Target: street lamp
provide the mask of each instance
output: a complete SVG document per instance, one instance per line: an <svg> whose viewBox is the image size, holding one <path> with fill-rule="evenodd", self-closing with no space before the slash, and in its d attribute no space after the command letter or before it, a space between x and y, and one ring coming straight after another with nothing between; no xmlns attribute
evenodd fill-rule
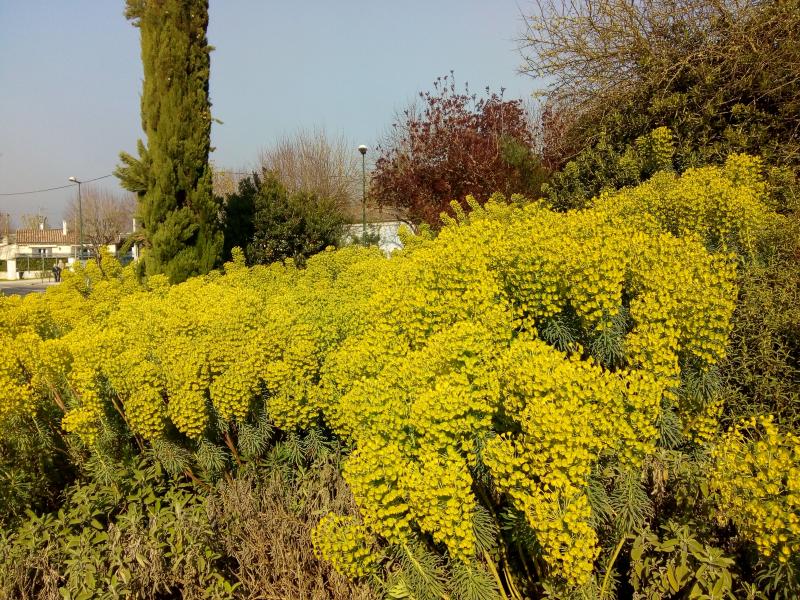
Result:
<svg viewBox="0 0 800 600"><path fill-rule="evenodd" d="M81 184L82 182L73 176L69 176L68 181L78 184L78 197L79 219L79 233L80 253L79 260L83 260L83 252L84 248L83 237L83 225L82 212L81 189Z"/></svg>
<svg viewBox="0 0 800 600"><path fill-rule="evenodd" d="M365 247L367 245L366 226L366 189L365 166L365 157L368 147L362 144L358 147L358 151L362 154L362 243Z"/></svg>

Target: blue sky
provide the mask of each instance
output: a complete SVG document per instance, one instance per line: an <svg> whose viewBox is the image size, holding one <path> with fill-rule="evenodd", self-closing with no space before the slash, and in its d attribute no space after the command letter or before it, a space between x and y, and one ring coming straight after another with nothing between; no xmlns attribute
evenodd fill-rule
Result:
<svg viewBox="0 0 800 600"><path fill-rule="evenodd" d="M520 4L515 0L407 0L402 2L378 0L210 0L209 42L217 49L212 53L211 97L213 115L224 123L213 127L214 162L220 167L238 169L254 164L261 148L299 128L321 126L372 148L391 123L393 116L438 76L454 70L458 83L468 81L475 92L487 85L506 88L506 97L526 98L538 87L535 81L516 72L522 62L514 40L521 33ZM141 78L138 31L123 18L124 0L0 0L0 194L62 186L71 174L85 180L112 173L120 150L134 151L137 138L142 137L139 109ZM57 224L73 191L66 189L23 196L0 196L0 211L16 215L41 211ZM98 182L115 188L114 178Z"/></svg>

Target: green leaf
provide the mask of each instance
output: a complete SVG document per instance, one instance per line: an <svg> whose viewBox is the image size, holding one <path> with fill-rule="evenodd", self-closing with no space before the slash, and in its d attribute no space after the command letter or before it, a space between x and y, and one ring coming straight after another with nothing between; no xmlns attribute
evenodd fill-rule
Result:
<svg viewBox="0 0 800 600"><path fill-rule="evenodd" d="M643 545L641 542L641 538L637 539L632 548L630 554L632 560L637 562L641 560L642 555L643 551Z"/></svg>
<svg viewBox="0 0 800 600"><path fill-rule="evenodd" d="M692 553L696 557L701 560L705 557L705 550L701 544L693 539L689 539L691 540L687 540L687 546Z"/></svg>
<svg viewBox="0 0 800 600"><path fill-rule="evenodd" d="M99 531L101 532L96 533L93 538L93 543L98 545L104 543L108 541L109 537L107 533L103 531Z"/></svg>
<svg viewBox="0 0 800 600"><path fill-rule="evenodd" d="M672 567L669 567L666 572L667 577L672 591L677 593L681 587L676 577Z"/></svg>
<svg viewBox="0 0 800 600"><path fill-rule="evenodd" d="M677 548L678 544L678 540L672 539L659 544L658 549L662 552L672 552Z"/></svg>
<svg viewBox="0 0 800 600"><path fill-rule="evenodd" d="M402 600L408 598L413 598L413 597L404 580L401 579L393 586L387 591L387 596L394 600Z"/></svg>
<svg viewBox="0 0 800 600"><path fill-rule="evenodd" d="M721 598L723 594L724 588L724 581L722 578L718 578L711 590L711 594L715 597Z"/></svg>
<svg viewBox="0 0 800 600"><path fill-rule="evenodd" d="M678 565L675 569L675 576L679 583L683 586L686 582L690 573L690 569L684 565Z"/></svg>

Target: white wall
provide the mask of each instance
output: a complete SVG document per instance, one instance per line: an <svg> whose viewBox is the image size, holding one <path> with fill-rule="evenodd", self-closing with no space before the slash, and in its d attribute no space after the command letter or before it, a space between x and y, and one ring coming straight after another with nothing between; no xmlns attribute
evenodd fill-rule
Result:
<svg viewBox="0 0 800 600"><path fill-rule="evenodd" d="M15 280L18 278L18 274L16 266L16 260L12 258L13 259L7 259L7 269L5 274L5 278L11 280Z"/></svg>
<svg viewBox="0 0 800 600"><path fill-rule="evenodd" d="M373 235L378 232L379 238L379 246L381 250L388 254L394 250L402 248L402 244L398 235L398 232L403 223L397 221L392 222L374 223L367 223L367 229L368 235ZM348 226L348 234L356 241L361 239L363 228L363 224L352 224Z"/></svg>
<svg viewBox="0 0 800 600"><path fill-rule="evenodd" d="M17 245L17 256L32 256L40 257L37 253L38 249L45 248L49 251L47 257L65 257L74 255L74 250L71 245L55 246L33 245L35 246L25 245Z"/></svg>

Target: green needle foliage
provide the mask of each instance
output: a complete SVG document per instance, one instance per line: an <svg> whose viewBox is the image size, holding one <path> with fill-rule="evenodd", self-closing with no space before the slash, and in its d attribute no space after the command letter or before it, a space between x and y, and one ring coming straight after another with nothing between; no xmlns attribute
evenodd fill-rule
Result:
<svg viewBox="0 0 800 600"><path fill-rule="evenodd" d="M142 126L147 138L147 146L140 140L138 146L139 158L123 152L120 156L122 163L115 172L125 188L139 195L139 213L146 236L145 268L148 275L163 273L173 282L180 282L191 276L209 272L220 258L223 240L218 224L219 207L212 194L212 173L209 163L211 119L209 95L210 47L207 41L208 0L127 0L126 15L140 30L144 75L141 105Z"/></svg>

